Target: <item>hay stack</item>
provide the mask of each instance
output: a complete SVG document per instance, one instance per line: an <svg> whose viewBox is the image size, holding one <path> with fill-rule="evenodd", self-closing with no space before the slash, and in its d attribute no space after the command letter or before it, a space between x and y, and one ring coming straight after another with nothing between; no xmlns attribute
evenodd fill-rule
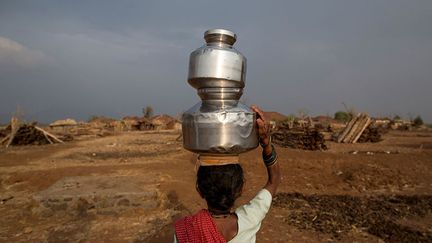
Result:
<svg viewBox="0 0 432 243"><path fill-rule="evenodd" d="M17 118L12 118L10 126L10 133L3 138L0 142L1 145L5 144L6 148L12 145L38 145L58 143L62 143L64 142L52 134L47 132L41 128L38 127L34 124L20 124Z"/></svg>

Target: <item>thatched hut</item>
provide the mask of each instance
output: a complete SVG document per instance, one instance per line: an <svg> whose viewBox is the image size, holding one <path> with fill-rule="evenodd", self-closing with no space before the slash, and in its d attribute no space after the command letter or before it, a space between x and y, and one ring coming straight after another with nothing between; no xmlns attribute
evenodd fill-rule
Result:
<svg viewBox="0 0 432 243"><path fill-rule="evenodd" d="M176 119L172 121L167 124L167 129L171 129L177 131L181 131L182 129L182 123L178 120Z"/></svg>
<svg viewBox="0 0 432 243"><path fill-rule="evenodd" d="M116 128L116 122L118 121L112 118L101 116L93 116L89 121L90 127L94 128L95 129L99 129L114 130L115 126Z"/></svg>
<svg viewBox="0 0 432 243"><path fill-rule="evenodd" d="M174 129L175 124L178 120L168 115L164 114L163 115L159 115L155 116L151 119L152 124L154 125L157 130Z"/></svg>
<svg viewBox="0 0 432 243"><path fill-rule="evenodd" d="M143 117L131 116L125 116L121 121L125 128L124 130L128 131L145 130L153 130L156 128L155 127L152 122L148 119Z"/></svg>
<svg viewBox="0 0 432 243"><path fill-rule="evenodd" d="M50 124L49 127L55 132L70 132L76 128L78 124L74 119L67 118L67 119L62 120L58 120Z"/></svg>

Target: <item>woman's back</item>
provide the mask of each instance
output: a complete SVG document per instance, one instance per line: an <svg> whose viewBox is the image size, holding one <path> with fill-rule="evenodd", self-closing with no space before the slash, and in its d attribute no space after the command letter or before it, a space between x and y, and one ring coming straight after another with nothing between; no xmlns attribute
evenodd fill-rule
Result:
<svg viewBox="0 0 432 243"><path fill-rule="evenodd" d="M251 107L257 113L257 123L260 142L263 149L262 156L268 175L268 179L266 184L249 203L241 206L234 211L231 211L235 201L240 195L243 189L244 179L243 174L243 170L239 164L214 165L210 166L200 166L197 173L197 181L196 188L201 197L205 199L207 203L208 209L204 209L192 216L188 216L179 220L175 224L175 234L174 241L191 243L198 242L255 242L257 231L261 228L261 223L270 208L272 197L275 194L281 178L279 166L277 162L277 155L275 150L271 143L268 124L265 120L262 111L255 107Z"/></svg>

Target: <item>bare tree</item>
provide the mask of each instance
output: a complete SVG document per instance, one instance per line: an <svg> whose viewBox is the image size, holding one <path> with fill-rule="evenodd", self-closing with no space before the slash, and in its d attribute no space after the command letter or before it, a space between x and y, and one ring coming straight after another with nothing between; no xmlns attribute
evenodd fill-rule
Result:
<svg viewBox="0 0 432 243"><path fill-rule="evenodd" d="M143 114L145 118L151 118L153 115L154 110L153 110L152 106L145 106L147 107L143 108Z"/></svg>
<svg viewBox="0 0 432 243"><path fill-rule="evenodd" d="M15 112L13 112L12 117L14 117L19 120L22 121L24 120L25 111L24 110L20 105L18 105Z"/></svg>
<svg viewBox="0 0 432 243"><path fill-rule="evenodd" d="M355 117L357 114L356 109L353 107L352 106L348 107L345 102L342 102L342 104L344 107L346 111L350 116L350 118Z"/></svg>
<svg viewBox="0 0 432 243"><path fill-rule="evenodd" d="M298 110L297 113L299 118L304 119L308 116L309 112L306 108L302 108Z"/></svg>

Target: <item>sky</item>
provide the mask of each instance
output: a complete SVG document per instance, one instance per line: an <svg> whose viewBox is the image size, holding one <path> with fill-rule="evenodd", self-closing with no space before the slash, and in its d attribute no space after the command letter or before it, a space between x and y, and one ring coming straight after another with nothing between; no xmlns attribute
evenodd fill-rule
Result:
<svg viewBox="0 0 432 243"><path fill-rule="evenodd" d="M425 122L432 122L432 0L371 0L353 1L347 0L251 1L116 1L112 0L92 1L0 0L0 122L6 122L17 109L28 120L47 122L68 118L87 120L95 114L118 118L128 115L142 115L143 107L152 106L155 113L177 115L200 101L195 89L187 84L188 61L190 52L204 44L203 33L209 28L224 28L234 31L238 37L234 47L246 56L248 63L243 100L248 104L257 104L265 110L277 111L287 115L305 112L309 115L333 115L336 111L345 110L344 104L350 109L376 116L400 116L406 118L421 116Z"/></svg>

